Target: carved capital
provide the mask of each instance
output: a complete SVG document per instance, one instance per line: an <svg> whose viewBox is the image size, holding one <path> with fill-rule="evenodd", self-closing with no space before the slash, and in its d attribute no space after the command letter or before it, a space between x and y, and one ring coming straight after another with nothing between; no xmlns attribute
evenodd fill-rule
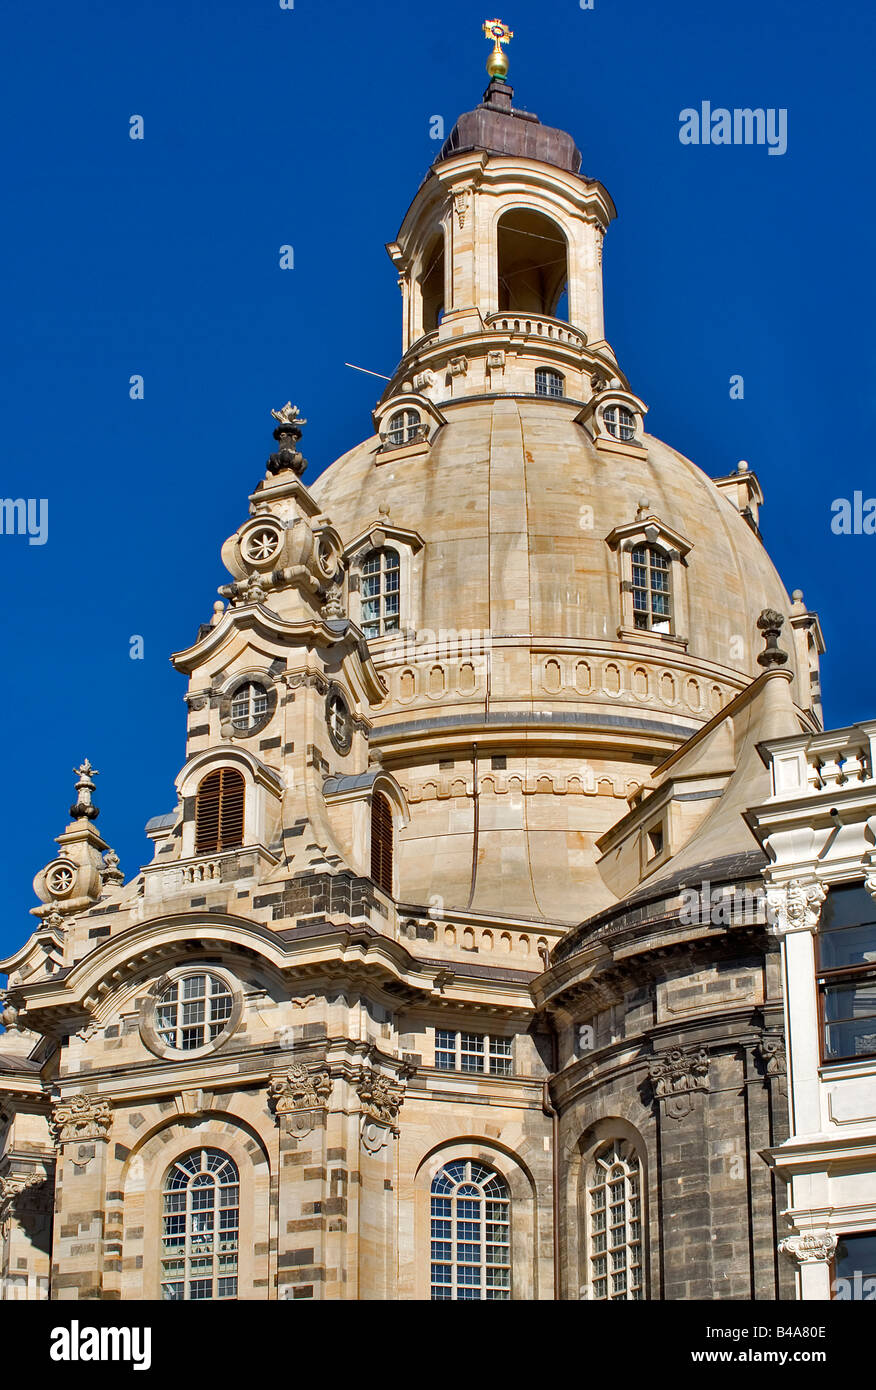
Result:
<svg viewBox="0 0 876 1390"><path fill-rule="evenodd" d="M362 1117L362 1142L367 1151L375 1153L385 1146L389 1134L397 1135L399 1114L404 1098L404 1087L396 1081L371 1067L362 1071L356 1087L360 1102Z"/></svg>
<svg viewBox="0 0 876 1390"><path fill-rule="evenodd" d="M673 1049L652 1059L649 1064L649 1074L655 1098L666 1102L666 1114L673 1119L681 1119L691 1111L693 1104L693 1095L698 1091L709 1092L709 1055L703 1048L689 1053L681 1049Z"/></svg>
<svg viewBox="0 0 876 1390"><path fill-rule="evenodd" d="M6 1234L11 1218L19 1211L26 1209L46 1208L51 1195L46 1172L34 1172L28 1176L8 1175L0 1178L0 1232Z"/></svg>
<svg viewBox="0 0 876 1390"><path fill-rule="evenodd" d="M805 930L813 931L817 926L821 910L827 891L824 885L816 881L807 882L796 878L786 885L767 887L767 898L771 928L775 935L782 936L790 932Z"/></svg>
<svg viewBox="0 0 876 1390"><path fill-rule="evenodd" d="M756 1053L762 1064L766 1076L785 1076L787 1072L787 1061L784 1038L776 1035L763 1035L757 1045Z"/></svg>
<svg viewBox="0 0 876 1390"><path fill-rule="evenodd" d="M835 1233L825 1230L817 1230L785 1238L779 1244L779 1252L800 1264L806 1264L829 1261L833 1256L839 1239Z"/></svg>
<svg viewBox="0 0 876 1390"><path fill-rule="evenodd" d="M331 1075L326 1065L311 1069L301 1063L292 1065L285 1073L271 1075L268 1086L268 1103L278 1123L284 1126L286 1132L302 1136L310 1132L315 1126L315 1112L325 1109L332 1091L333 1083Z"/></svg>
<svg viewBox="0 0 876 1390"><path fill-rule="evenodd" d="M55 1099L52 1103L52 1115L49 1123L54 1143L59 1148L70 1142L89 1143L97 1141L108 1141L112 1124L111 1102L93 1095L80 1094L69 1097Z"/></svg>

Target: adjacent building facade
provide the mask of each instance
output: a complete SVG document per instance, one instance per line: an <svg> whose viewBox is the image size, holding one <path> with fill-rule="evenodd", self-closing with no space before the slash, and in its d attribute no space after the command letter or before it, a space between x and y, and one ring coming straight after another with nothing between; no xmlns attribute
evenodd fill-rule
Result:
<svg viewBox="0 0 876 1390"><path fill-rule="evenodd" d="M500 68L477 109L461 117L388 249L402 289L403 357L375 410L371 435L305 487L301 416L291 405L275 412L274 448L239 528L221 550L230 579L193 644L172 658L187 682L187 755L167 811L147 823L153 858L127 880L97 823L95 768L85 761L56 854L35 879L37 929L2 966L8 975L0 1059L2 1284L5 1299L794 1299L794 1264L781 1250L816 1228L858 1235L875 1222L863 1194L873 1163L865 1062L843 1058L829 1085L817 1068L811 928L777 937L766 900L790 880L833 881L793 832L778 862L771 848L785 823L822 825L823 804L856 806L839 879L861 878L873 748L861 732L858 783L841 763L839 800L810 780L777 800L763 749L825 749L818 681L821 631L799 592L789 597L760 541L761 486L746 464L715 480L645 431L645 411L604 336L601 245L616 210L599 180L584 176L573 138L516 109ZM791 1029L791 1124L784 1038Z"/></svg>

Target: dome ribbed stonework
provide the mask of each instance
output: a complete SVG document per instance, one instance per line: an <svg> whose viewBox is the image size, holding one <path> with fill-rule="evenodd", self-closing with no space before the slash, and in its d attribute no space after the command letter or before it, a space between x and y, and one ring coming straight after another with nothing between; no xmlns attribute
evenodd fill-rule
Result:
<svg viewBox="0 0 876 1390"><path fill-rule="evenodd" d="M696 465L649 435L640 450L606 456L576 420L577 405L520 397L445 402L445 421L429 449L382 464L379 438L366 441L332 465L312 487L316 498L345 537L369 535L369 526L418 534L424 544L410 562L410 582L402 600L402 625L418 636L381 638L370 644L390 694L376 712L372 743L384 748L408 793L415 816L402 846L402 899L414 903L438 894L457 907L468 903L472 876L472 744L478 743L479 821L473 908L579 920L614 900L598 867L595 841L627 812L626 798L656 765L759 674L757 616L767 607L788 615L791 602L758 537L728 499ZM674 577L676 611L684 614L683 643L651 635L617 634L624 621L617 549L606 539L645 512L691 546ZM442 632L464 635L459 656L453 638L440 650ZM506 757L506 767L492 768L492 754ZM471 633L472 660L466 657L465 635Z"/></svg>

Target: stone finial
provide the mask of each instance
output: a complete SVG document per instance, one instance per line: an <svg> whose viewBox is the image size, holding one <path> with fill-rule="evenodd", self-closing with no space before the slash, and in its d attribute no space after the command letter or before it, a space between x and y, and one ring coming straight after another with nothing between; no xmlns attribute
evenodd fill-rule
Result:
<svg viewBox="0 0 876 1390"><path fill-rule="evenodd" d="M73 769L79 780L75 783L75 788L78 794L75 802L70 809L70 814L73 820L85 819L92 820L96 819L99 814L99 808L92 803L92 794L96 788L93 778L100 774L86 758L81 766Z"/></svg>
<svg viewBox="0 0 876 1390"><path fill-rule="evenodd" d="M225 612L225 604L221 599L217 599L213 605L213 613L210 622L210 627L217 627L221 622Z"/></svg>
<svg viewBox="0 0 876 1390"><path fill-rule="evenodd" d="M308 423L300 414L299 408L288 403L279 411L272 410L271 414L278 423L273 435L278 445L277 452L271 455L267 462L267 472L273 475L290 470L300 477L305 471L308 462L298 450L297 446L302 437L302 428Z"/></svg>
<svg viewBox="0 0 876 1390"><path fill-rule="evenodd" d="M646 519L650 512L650 500L646 498L640 498L638 504L636 516L636 520L639 521Z"/></svg>
<svg viewBox="0 0 876 1390"><path fill-rule="evenodd" d="M757 620L757 627L764 637L765 643L765 649L757 657L758 664L766 669L783 666L788 660L788 653L778 648L778 640L784 624L784 617L775 610L765 609Z"/></svg>

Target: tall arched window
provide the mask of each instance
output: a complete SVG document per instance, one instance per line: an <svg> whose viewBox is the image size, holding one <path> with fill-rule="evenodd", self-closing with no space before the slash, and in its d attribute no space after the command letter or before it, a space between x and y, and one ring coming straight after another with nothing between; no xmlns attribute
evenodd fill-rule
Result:
<svg viewBox="0 0 876 1390"><path fill-rule="evenodd" d="M378 792L373 794L371 804L371 877L375 884L391 897L393 890L393 823L390 805L386 797Z"/></svg>
<svg viewBox="0 0 876 1390"><path fill-rule="evenodd" d="M632 552L632 587L634 624L637 629L667 633L671 632L671 608L670 563L669 558L663 551L652 545L637 546Z"/></svg>
<svg viewBox="0 0 876 1390"><path fill-rule="evenodd" d="M370 639L389 633L398 632L400 625L400 559L397 551L387 548L372 551L365 557L361 572L362 612L362 629L365 637Z"/></svg>
<svg viewBox="0 0 876 1390"><path fill-rule="evenodd" d="M241 846L244 836L245 782L242 774L235 769L223 767L208 774L199 785L196 798L195 818L196 830L195 854L212 853Z"/></svg>
<svg viewBox="0 0 876 1390"><path fill-rule="evenodd" d="M162 1297L166 1300L236 1299L238 1295L239 1197L239 1174L234 1162L219 1150L203 1148L191 1151L175 1162L166 1177L163 1189L162 1274Z"/></svg>
<svg viewBox="0 0 876 1390"><path fill-rule="evenodd" d="M636 1154L625 1141L618 1140L611 1143L595 1156L587 1197L587 1238L591 1299L598 1301L643 1300L644 1292L641 1192L641 1165Z"/></svg>
<svg viewBox="0 0 876 1390"><path fill-rule="evenodd" d="M490 1168L473 1161L456 1161L446 1165L435 1178L431 1187L431 1300L510 1300L511 1292L510 1199L505 1181Z"/></svg>

